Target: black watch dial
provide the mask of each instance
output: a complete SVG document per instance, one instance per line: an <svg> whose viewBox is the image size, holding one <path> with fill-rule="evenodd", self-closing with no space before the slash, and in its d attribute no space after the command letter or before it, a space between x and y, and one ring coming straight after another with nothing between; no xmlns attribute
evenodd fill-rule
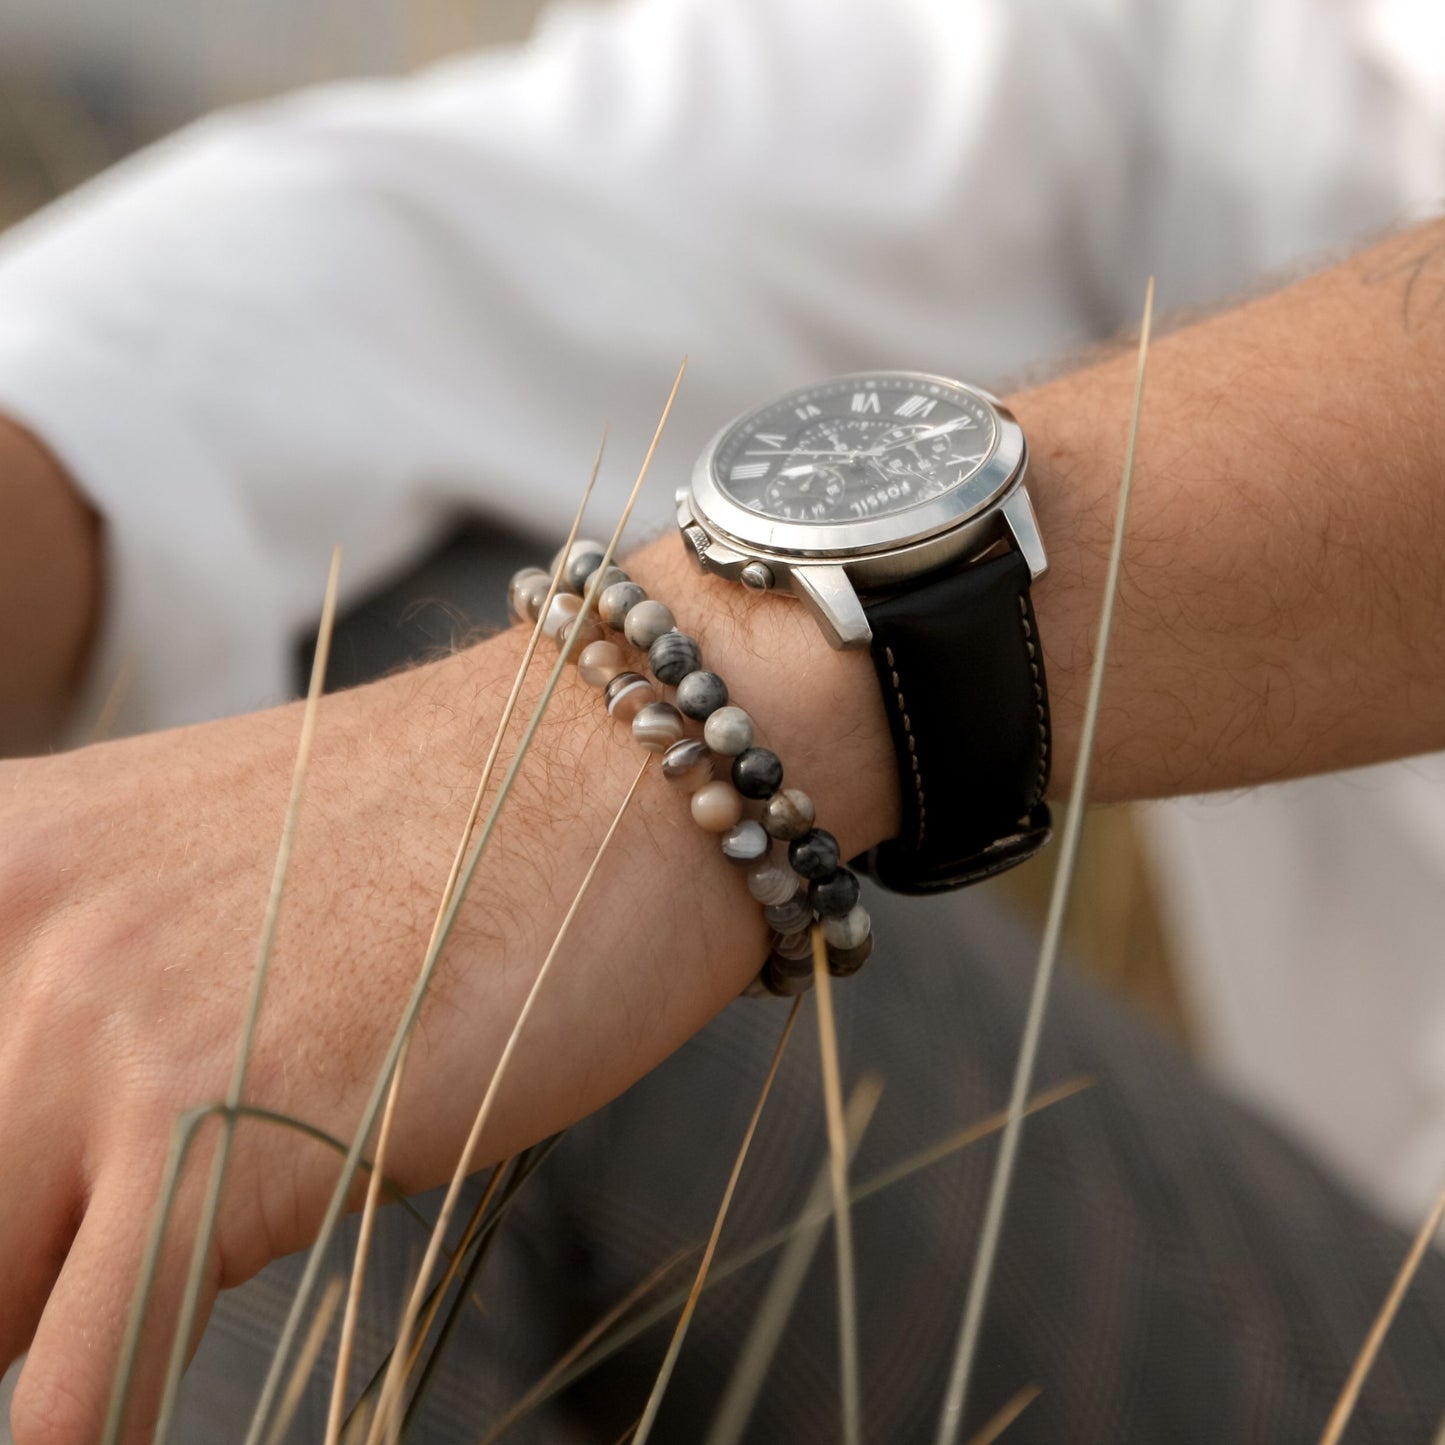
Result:
<svg viewBox="0 0 1445 1445"><path fill-rule="evenodd" d="M900 512L953 491L977 472L992 452L999 432L992 407L977 395L934 378L900 373L845 378L793 393L745 417L724 436L713 458L717 484L737 504L764 517L809 524L854 523Z"/></svg>

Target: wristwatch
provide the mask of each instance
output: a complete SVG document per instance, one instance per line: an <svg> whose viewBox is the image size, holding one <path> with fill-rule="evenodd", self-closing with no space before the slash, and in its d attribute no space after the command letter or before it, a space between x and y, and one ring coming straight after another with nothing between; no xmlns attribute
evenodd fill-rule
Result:
<svg viewBox="0 0 1445 1445"><path fill-rule="evenodd" d="M871 649L897 753L903 829L857 862L888 888L909 894L948 890L996 874L1032 856L1048 840L1049 711L1029 586L1048 565L1025 480L1028 447L1018 422L988 391L942 377L901 370L848 375L796 391L740 417L721 430L700 456L690 486L678 492L678 526L701 568L755 588L801 597L834 647Z"/></svg>

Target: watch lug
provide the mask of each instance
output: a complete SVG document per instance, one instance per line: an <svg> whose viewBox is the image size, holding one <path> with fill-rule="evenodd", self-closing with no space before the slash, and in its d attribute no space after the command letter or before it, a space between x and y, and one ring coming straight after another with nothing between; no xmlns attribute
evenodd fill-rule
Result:
<svg viewBox="0 0 1445 1445"><path fill-rule="evenodd" d="M1023 556L1029 568L1032 581L1046 573L1048 562L1036 516L1027 490L1021 485L1003 502L1000 509L1007 527L1018 550Z"/></svg>
<svg viewBox="0 0 1445 1445"><path fill-rule="evenodd" d="M836 648L866 647L872 640L872 631L855 589L842 566L793 566L791 573L793 589L815 615L830 644Z"/></svg>

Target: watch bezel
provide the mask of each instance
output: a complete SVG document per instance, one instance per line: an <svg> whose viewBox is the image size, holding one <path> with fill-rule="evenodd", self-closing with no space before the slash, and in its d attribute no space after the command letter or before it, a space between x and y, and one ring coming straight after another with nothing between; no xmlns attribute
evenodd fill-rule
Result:
<svg viewBox="0 0 1445 1445"><path fill-rule="evenodd" d="M942 375L904 370L853 372L829 380L838 383L884 379L939 385L970 395L991 411L995 424L995 440L988 456L965 482L938 497L903 510L855 522L816 524L770 518L741 506L725 493L715 473L715 460L723 441L734 429L753 415L786 404L790 398L816 392L817 386L801 387L734 417L711 438L694 467L690 492L703 521L724 540L780 557L835 561L906 547L960 527L991 509L1017 482L1028 452L1021 427L996 397L978 387Z"/></svg>

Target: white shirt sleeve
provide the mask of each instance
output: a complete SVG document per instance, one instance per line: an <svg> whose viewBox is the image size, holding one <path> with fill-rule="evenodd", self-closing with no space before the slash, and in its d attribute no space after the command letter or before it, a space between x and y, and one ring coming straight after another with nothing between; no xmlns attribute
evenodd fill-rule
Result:
<svg viewBox="0 0 1445 1445"><path fill-rule="evenodd" d="M0 245L0 406L47 440L108 520L107 602L92 694L128 659L135 671L123 722L128 731L252 707L285 694L291 637L317 607L330 545L341 540L350 595L416 556L462 506L556 532L570 513L605 421L614 427L600 513L609 516L636 466L673 373L686 352L692 368L651 488L650 517L661 520L699 445L727 416L781 388L848 365L906 365L991 380L1064 338L1092 335L1119 266L1103 218L1122 206L1130 47L1105 53L1130 27L1055 5L1045 26L1031 4L902 0L882 13L870 0L641 0L619 8L555 13L529 48L470 57L413 81L338 86L212 119L141 155L9 234Z"/></svg>

